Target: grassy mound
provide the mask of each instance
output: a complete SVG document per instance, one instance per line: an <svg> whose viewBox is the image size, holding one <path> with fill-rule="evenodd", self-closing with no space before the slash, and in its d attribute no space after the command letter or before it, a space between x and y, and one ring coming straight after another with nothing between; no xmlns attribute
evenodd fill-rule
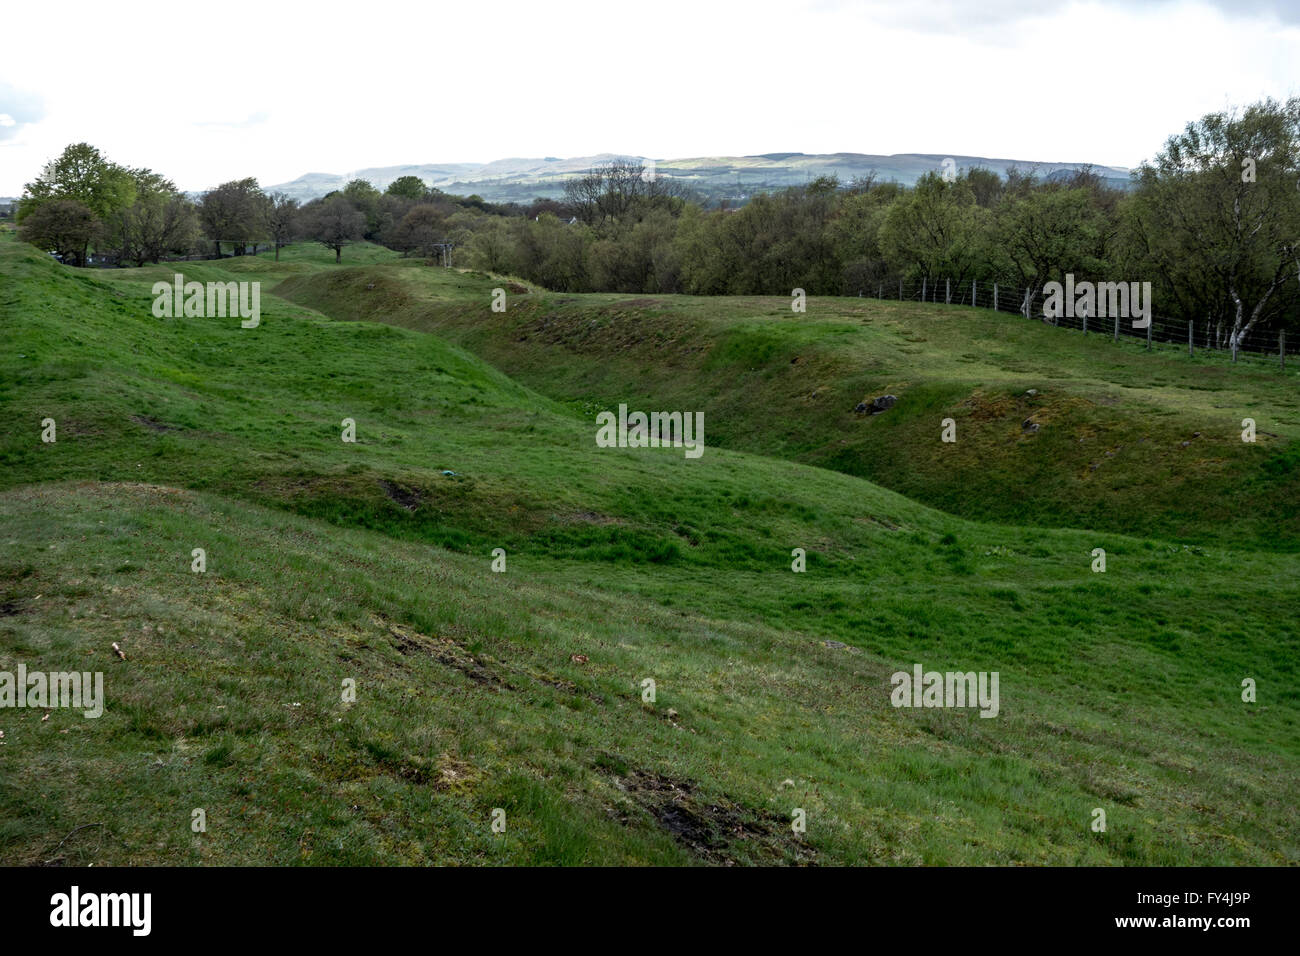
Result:
<svg viewBox="0 0 1300 956"><path fill-rule="evenodd" d="M265 293L260 327L244 330L237 319L154 319L149 289L169 268L92 273L63 269L27 247L0 241L0 397L11 425L1 440L0 669L104 671L107 706L97 721L70 710L0 710L0 861L26 863L667 863L1296 863L1296 554L1095 531L978 523L933 509L847 473L714 444L726 427L706 410L708 451L691 461L678 449L598 449L591 414L526 387L444 338L385 325L339 321ZM469 333L470 301L495 280L389 264L334 270L327 252L301 249L277 265L260 258L185 266L186 279L283 281L285 292L392 296L404 306L424 282L458 284L438 313L464 346L482 346ZM1000 715L890 706L890 674L919 662L927 669L1000 672ZM1259 703L1241 702L1245 677L1258 682ZM42 419L56 420L57 443L40 442ZM807 549L807 572L791 572L792 549ZM1107 549L1107 573L1090 571L1096 547ZM807 811L807 833L791 832L793 809ZM206 549L207 571L191 572L192 549ZM340 441L343 418L355 420L356 443ZM191 831L193 809L206 811L208 832ZM1107 832L1091 832L1094 809L1107 811ZM496 547L508 553L505 573L490 569ZM671 393L643 407L673 408Z"/></svg>

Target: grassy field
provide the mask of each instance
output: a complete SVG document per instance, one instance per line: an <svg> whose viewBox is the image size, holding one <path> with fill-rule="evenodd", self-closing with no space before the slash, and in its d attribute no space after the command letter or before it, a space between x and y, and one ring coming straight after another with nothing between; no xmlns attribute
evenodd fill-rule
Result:
<svg viewBox="0 0 1300 956"><path fill-rule="evenodd" d="M1184 348L1162 346L1147 354L1138 343L1070 332L987 310L857 299L811 299L806 314L793 314L788 299L524 295L511 298L506 313L492 313L487 305L500 280L445 273L407 261L386 268L297 275L279 287L282 295L342 317L382 321L436 333L471 350L520 381L586 415L626 400L632 408L690 408L704 411L712 444L790 459L863 477L950 513L978 520L1151 534L1175 540L1296 551L1300 538L1300 371L1280 372L1275 360L1253 359L1231 366L1219 355L1189 359ZM887 393L900 399L888 413L872 416L853 411L860 403ZM945 417L958 426L955 444L939 440ZM1256 420L1257 442L1242 442L1242 419ZM1023 424L1030 419L1041 427L1030 435Z"/></svg>
<svg viewBox="0 0 1300 956"><path fill-rule="evenodd" d="M302 246L268 257L184 264L186 279L263 281L261 326L245 331L237 319L153 318L150 287L175 269L68 270L7 236L0 238L0 398L10 425L0 440L0 669L104 671L106 713L0 709L0 863L658 863L1297 864L1297 554L1294 382L1266 369L1148 355L987 313L851 300L819 302L792 318L774 301L517 296L503 316L487 308L500 279L426 268L372 247L351 247L337 269L328 250ZM707 452L596 448L594 411L622 402L637 408L705 410ZM890 706L890 675L920 662L927 669L1000 672L1000 714ZM864 418L852 406L885 390L900 397L889 413ZM1243 446L1238 421L1252 411L1268 437ZM939 418L958 419L958 443L939 443ZM57 421L57 443L40 441L42 419ZM791 572L793 548L807 549L807 572ZM1241 701L1245 677L1258 682L1259 702ZM191 572L192 549L206 549L207 571ZM355 420L356 443L340 441L343 418ZM506 572L492 572L492 549L506 549ZM1107 550L1106 574L1090 570L1097 547ZM794 808L807 812L807 832L791 831ZM1105 462L1084 476L1079 454Z"/></svg>

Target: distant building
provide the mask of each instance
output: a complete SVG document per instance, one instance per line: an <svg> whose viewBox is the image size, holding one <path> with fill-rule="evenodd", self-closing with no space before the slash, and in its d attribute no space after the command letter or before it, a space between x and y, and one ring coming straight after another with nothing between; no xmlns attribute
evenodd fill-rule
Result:
<svg viewBox="0 0 1300 956"><path fill-rule="evenodd" d="M0 199L0 216L8 217L12 217L16 214L19 202L19 199Z"/></svg>

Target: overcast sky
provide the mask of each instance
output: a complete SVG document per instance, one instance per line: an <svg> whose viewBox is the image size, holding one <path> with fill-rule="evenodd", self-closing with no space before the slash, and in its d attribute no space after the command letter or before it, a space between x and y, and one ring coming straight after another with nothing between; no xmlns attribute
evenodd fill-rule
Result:
<svg viewBox="0 0 1300 956"><path fill-rule="evenodd" d="M1300 93L1300 0L1101 0L1053 3L1048 0L783 0L659 0L629 4L618 0L475 0L458 4L376 1L352 5L231 0L194 6L169 2L6 4L0 58L0 195L14 195L70 142L90 141L118 163L154 168L191 190L250 175L271 186L310 171L343 173L370 166L617 152L661 159L784 151L890 153L912 152L1131 166L1152 155L1166 137L1207 111Z"/></svg>

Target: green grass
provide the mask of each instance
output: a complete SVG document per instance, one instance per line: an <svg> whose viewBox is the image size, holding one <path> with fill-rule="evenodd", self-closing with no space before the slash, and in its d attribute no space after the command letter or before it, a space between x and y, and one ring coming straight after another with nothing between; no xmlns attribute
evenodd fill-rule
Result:
<svg viewBox="0 0 1300 956"><path fill-rule="evenodd" d="M258 330L229 319L153 319L149 289L170 267L98 273L63 269L26 246L0 240L0 399L10 426L0 440L0 669L105 671L106 714L94 721L69 711L0 710L0 861L12 863L900 863L1293 864L1300 861L1294 822L1298 752L1295 676L1298 554L1221 534L1191 544L1156 535L979 521L942 512L842 470L820 468L705 409L708 450L696 461L673 449L597 449L591 412L561 386L582 382L576 366L619 365L618 351L533 343L538 356L513 380L470 351L506 350L483 295L501 281L398 263L372 246L347 250L369 266L336 268L323 248L184 266L186 279L279 278L298 304L264 291ZM728 391L728 368L776 368L790 339L802 357L860 336L848 319L746 320L757 332L717 330L714 317L755 303L684 301L665 309L621 306L651 340L684 323L711 330L697 356L663 361L695 377L674 391L656 365L622 401L670 409L692 392ZM889 674L918 662L933 670L998 670L1002 713L891 708ZM436 313L448 339L391 325L336 321L300 303L310 298L339 317L365 312L400 323ZM613 307L608 297L542 297L533 321L579 309L587 323ZM1173 358L1155 357L1169 369L1167 412L1181 416L1207 400L1176 377ZM1259 370L1236 368L1233 389L1283 401ZM1240 701L1242 678L1258 681L1259 703ZM807 834L790 832L792 808L808 811ZM57 420L57 444L40 443L44 417ZM790 572L794 547L808 550L808 572ZM340 442L341 419L357 421L357 443ZM1090 572L1094 547L1107 549L1107 573ZM206 549L207 573L190 572L190 552ZM1107 810L1107 833L1089 830L1095 807ZM190 831L193 809L207 811L208 833ZM508 551L505 574L490 571L494 547ZM506 832L491 832L492 808L506 810ZM1055 380L1086 388L1063 361ZM641 702L644 678L657 683L655 704ZM340 700L346 678L357 681L357 702ZM616 372L590 372L613 390Z"/></svg>
<svg viewBox="0 0 1300 956"><path fill-rule="evenodd" d="M512 298L506 313L490 312L491 290L503 281L400 263L381 268L304 274L285 281L280 294L338 317L377 320L435 333L468 348L519 381L587 416L625 400L633 408L686 408L704 411L710 443L789 459L862 477L950 513L983 521L1130 532L1195 543L1300 551L1300 370L1279 371L1275 360L1252 358L1233 366L1217 355L1191 358L1178 346L1159 346L1149 354L1137 343L1060 329L989 310L859 299L813 298L804 315L794 315L785 299L526 295ZM857 405L885 393L900 399L891 411L874 417L854 412ZM1242 419L1256 420L1257 442L1242 442ZM945 418L956 421L957 442L940 441ZM1031 435L1022 426L1030 418L1041 427Z"/></svg>

